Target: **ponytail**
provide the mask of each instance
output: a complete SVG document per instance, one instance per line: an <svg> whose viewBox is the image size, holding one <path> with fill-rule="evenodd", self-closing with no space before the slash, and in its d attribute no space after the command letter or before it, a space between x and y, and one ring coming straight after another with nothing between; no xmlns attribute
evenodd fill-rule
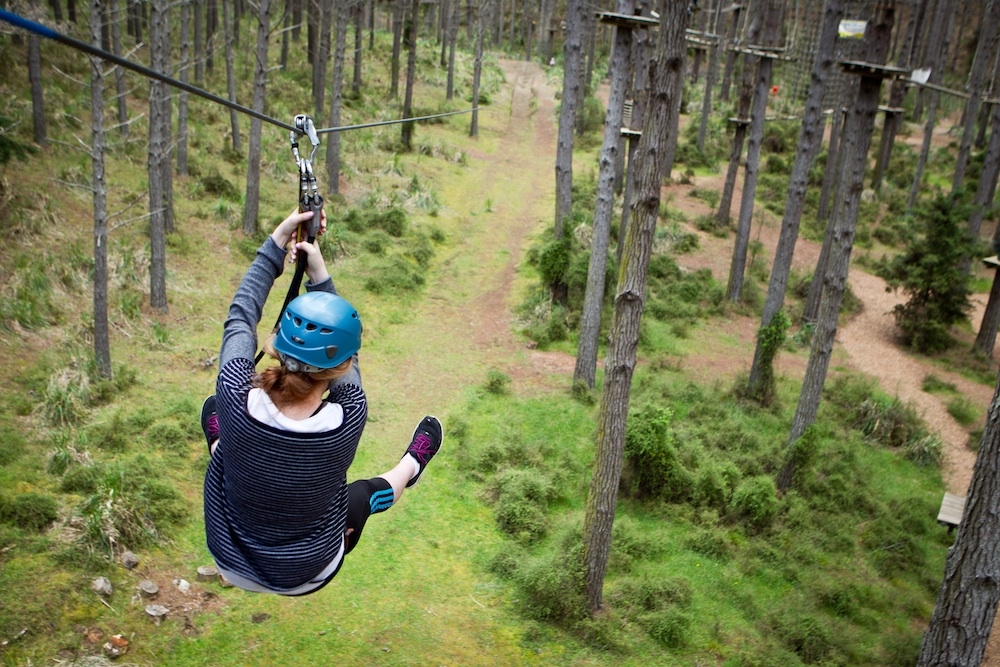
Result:
<svg viewBox="0 0 1000 667"><path fill-rule="evenodd" d="M327 385L347 373L353 362L353 356L336 367L312 373L290 371L284 364L268 367L254 377L252 384L266 392L273 403L280 408L300 402L311 394L317 384ZM272 334L265 341L263 348L267 355L275 359L279 359L273 343L276 335Z"/></svg>

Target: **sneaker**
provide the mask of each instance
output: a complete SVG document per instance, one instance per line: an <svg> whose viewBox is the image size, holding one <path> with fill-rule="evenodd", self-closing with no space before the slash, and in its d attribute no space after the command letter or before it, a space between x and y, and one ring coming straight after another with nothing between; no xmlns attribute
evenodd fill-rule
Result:
<svg viewBox="0 0 1000 667"><path fill-rule="evenodd" d="M419 472L406 484L407 488L414 486L420 479L427 464L440 449L443 438L443 430L440 422L435 416L426 416L417 426L405 454L411 455L417 462L419 466Z"/></svg>
<svg viewBox="0 0 1000 667"><path fill-rule="evenodd" d="M201 425L206 438L208 447L211 448L211 445L219 439L220 435L220 430L218 416L216 412L216 397L212 394L203 402L201 417Z"/></svg>

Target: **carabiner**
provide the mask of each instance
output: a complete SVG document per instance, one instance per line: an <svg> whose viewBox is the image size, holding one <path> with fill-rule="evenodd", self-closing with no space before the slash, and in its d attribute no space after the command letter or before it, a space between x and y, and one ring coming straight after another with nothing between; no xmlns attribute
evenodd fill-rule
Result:
<svg viewBox="0 0 1000 667"><path fill-rule="evenodd" d="M315 127L311 118L304 114L295 115L294 124L298 131L290 132L291 148L299 170L299 211L303 212L311 210L314 214L313 218L299 229L298 240L306 239L310 242L314 241L320 230L323 199L319 194L317 181L313 169L313 160L320 143ZM312 150L308 158L300 157L298 139L299 134L306 136L312 145Z"/></svg>

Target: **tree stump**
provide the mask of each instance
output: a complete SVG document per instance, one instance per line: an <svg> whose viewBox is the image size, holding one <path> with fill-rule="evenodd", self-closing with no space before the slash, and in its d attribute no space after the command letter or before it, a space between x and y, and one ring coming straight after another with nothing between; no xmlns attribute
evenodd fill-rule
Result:
<svg viewBox="0 0 1000 667"><path fill-rule="evenodd" d="M159 591L158 585L154 582L150 580L143 580L138 585L140 594L142 597L149 598L155 597Z"/></svg>

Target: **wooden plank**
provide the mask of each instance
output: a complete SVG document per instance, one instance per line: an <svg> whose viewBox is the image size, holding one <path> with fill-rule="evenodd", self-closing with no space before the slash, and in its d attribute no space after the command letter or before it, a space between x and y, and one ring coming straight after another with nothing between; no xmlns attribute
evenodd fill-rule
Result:
<svg viewBox="0 0 1000 667"><path fill-rule="evenodd" d="M996 255L981 259L983 263L987 268L996 268L1000 267L1000 256Z"/></svg>
<svg viewBox="0 0 1000 667"><path fill-rule="evenodd" d="M961 522L964 512L966 497L945 492L938 515L937 520L940 524L952 527L958 526Z"/></svg>

